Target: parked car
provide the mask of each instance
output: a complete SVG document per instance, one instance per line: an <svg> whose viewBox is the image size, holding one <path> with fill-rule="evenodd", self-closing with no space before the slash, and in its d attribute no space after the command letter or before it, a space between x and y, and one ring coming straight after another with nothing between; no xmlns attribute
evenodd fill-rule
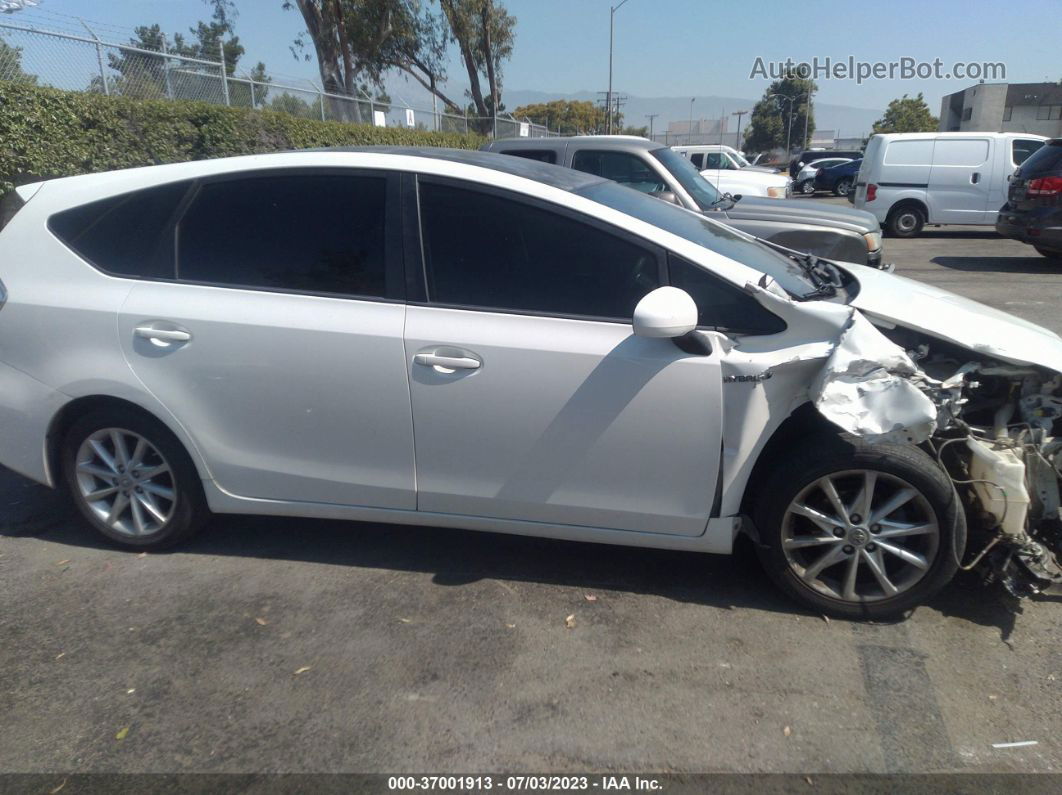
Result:
<svg viewBox="0 0 1062 795"><path fill-rule="evenodd" d="M1040 255L1062 261L1062 138L1049 141L1021 164L1010 180L1007 202L999 212L995 228L1000 235L1030 243Z"/></svg>
<svg viewBox="0 0 1062 795"><path fill-rule="evenodd" d="M779 173L780 169L768 166L757 165L749 161L742 153L727 145L675 145L673 149L689 159L699 170L707 168L723 168L756 171L775 174ZM706 157L711 154L723 156L710 159Z"/></svg>
<svg viewBox="0 0 1062 795"><path fill-rule="evenodd" d="M496 140L486 145L482 149L566 166L613 180L695 211L705 213L728 225L780 245L824 257L882 267L880 226L871 215L846 208L819 206L797 200L778 200L744 196L725 196L700 174L695 166L672 149L645 139L615 136L582 136L553 138Z"/></svg>
<svg viewBox="0 0 1062 795"><path fill-rule="evenodd" d="M849 158L854 159L862 157L862 152L857 150L841 150L809 149L802 152L790 160L788 169L790 176L795 179L803 167L817 160L828 158Z"/></svg>
<svg viewBox="0 0 1062 795"><path fill-rule="evenodd" d="M829 190L839 197L847 197L851 192L861 164L861 159L849 160L833 166L819 168L815 176L815 189L820 190Z"/></svg>
<svg viewBox="0 0 1062 795"><path fill-rule="evenodd" d="M0 463L41 483L65 487L84 520L108 539L131 549L154 549L180 542L202 528L210 513L249 513L433 525L680 550L728 553L739 531L754 533L767 572L786 592L818 611L853 617L891 616L924 600L948 583L964 553L966 525L956 486L984 511L1001 511L997 492L979 497L975 479L1015 481L1014 442L989 433L1019 392L1048 400L1062 369L1062 339L1052 333L948 293L866 267L788 256L708 218L589 174L491 153L395 148L295 152L183 163L60 179L19 187L16 210L0 233ZM1014 497L993 545L1036 582L1041 509ZM954 486L945 465L916 445L932 437L936 449L973 463ZM1049 403L1022 401L1015 419L1050 432ZM1020 445L1057 467L1058 448L1014 425ZM950 375L945 389L927 374Z"/></svg>
<svg viewBox="0 0 1062 795"><path fill-rule="evenodd" d="M794 180L795 190L806 195L810 195L814 193L816 189L815 180L819 171L830 167L846 163L852 162L851 158L825 158L811 162L802 168Z"/></svg>
<svg viewBox="0 0 1062 795"><path fill-rule="evenodd" d="M1007 179L1024 160L1047 140L1043 136L1021 133L948 133L874 134L868 143L856 183L853 206L872 212L889 234L899 237L916 237L926 224L993 225L1006 196Z"/></svg>

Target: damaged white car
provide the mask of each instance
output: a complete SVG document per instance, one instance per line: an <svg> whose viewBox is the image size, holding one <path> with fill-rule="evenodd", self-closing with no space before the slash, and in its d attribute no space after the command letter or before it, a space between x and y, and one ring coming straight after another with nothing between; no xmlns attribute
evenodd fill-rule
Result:
<svg viewBox="0 0 1062 795"><path fill-rule="evenodd" d="M189 538L213 513L257 513L450 527L726 554L742 531L753 536L768 573L785 591L818 611L859 618L892 615L928 599L962 567L977 566L1018 596L1042 590L1059 581L1059 493L1062 338L1016 318L891 274L775 249L696 214L593 176L490 153L370 149L285 153L163 166L26 184L5 199L0 227L0 463L40 482L67 488L88 524L129 548L158 548Z"/></svg>

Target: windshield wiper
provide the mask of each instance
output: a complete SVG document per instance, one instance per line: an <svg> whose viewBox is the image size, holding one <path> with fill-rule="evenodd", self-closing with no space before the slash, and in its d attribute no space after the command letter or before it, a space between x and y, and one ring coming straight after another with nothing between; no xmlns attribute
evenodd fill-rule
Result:
<svg viewBox="0 0 1062 795"><path fill-rule="evenodd" d="M816 289L799 297L802 301L820 297L833 297L844 285L843 273L834 264L813 254L798 251L762 238L756 238L762 243L784 254L798 265L807 278Z"/></svg>

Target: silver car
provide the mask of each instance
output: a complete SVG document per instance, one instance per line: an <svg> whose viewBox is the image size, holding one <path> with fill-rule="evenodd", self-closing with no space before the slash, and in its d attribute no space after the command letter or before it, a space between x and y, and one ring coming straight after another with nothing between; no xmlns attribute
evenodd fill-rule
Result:
<svg viewBox="0 0 1062 795"><path fill-rule="evenodd" d="M421 524L680 550L728 554L740 532L753 536L767 571L780 587L816 610L860 618L895 614L923 601L951 579L966 550L967 516L993 518L974 546L993 545L982 561L1017 590L1035 590L1055 576L1057 491L1030 504L1027 484L1056 486L1061 446L1062 338L1001 313L875 269L787 256L709 218L585 173L491 153L373 149L302 152L203 161L68 178L22 186L8 200L0 243L0 463L34 480L67 489L85 520L110 540L137 550L176 544L201 529L212 511Z"/></svg>

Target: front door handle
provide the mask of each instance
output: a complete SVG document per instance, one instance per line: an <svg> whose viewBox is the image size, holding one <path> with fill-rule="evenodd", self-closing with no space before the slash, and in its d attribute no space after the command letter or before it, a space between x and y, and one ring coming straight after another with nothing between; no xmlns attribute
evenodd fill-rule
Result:
<svg viewBox="0 0 1062 795"><path fill-rule="evenodd" d="M136 336L154 341L169 343L178 342L186 342L192 340L192 335L187 331L172 329L160 329L149 326L140 326L135 328L134 332Z"/></svg>
<svg viewBox="0 0 1062 795"><path fill-rule="evenodd" d="M471 357L459 356L448 356L431 353L419 353L414 356L414 361L416 364L449 370L468 369L477 369L481 366L481 362L477 359Z"/></svg>
<svg viewBox="0 0 1062 795"><path fill-rule="evenodd" d="M977 184L979 181L981 176L979 172L973 172L971 179L971 184Z"/></svg>

